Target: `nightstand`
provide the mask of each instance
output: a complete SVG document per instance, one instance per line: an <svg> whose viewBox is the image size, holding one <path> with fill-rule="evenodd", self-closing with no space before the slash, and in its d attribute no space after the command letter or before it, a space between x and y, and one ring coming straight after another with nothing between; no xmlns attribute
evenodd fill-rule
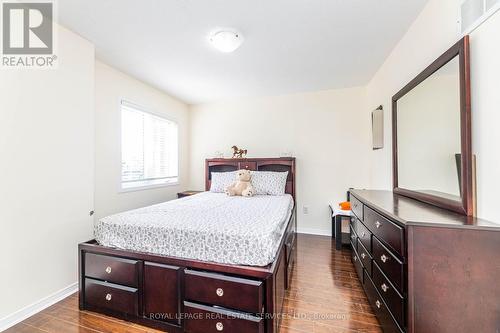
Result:
<svg viewBox="0 0 500 333"><path fill-rule="evenodd" d="M336 250L340 250L342 247L342 245L346 245L350 244L350 233L342 232L342 220L350 220L352 213L351 211L346 211L335 208L337 206L330 203L329 207L330 207L332 227L332 236L335 240L335 246Z"/></svg>
<svg viewBox="0 0 500 333"><path fill-rule="evenodd" d="M177 197L180 198L181 198L189 196L203 192L204 191L185 191L177 193Z"/></svg>

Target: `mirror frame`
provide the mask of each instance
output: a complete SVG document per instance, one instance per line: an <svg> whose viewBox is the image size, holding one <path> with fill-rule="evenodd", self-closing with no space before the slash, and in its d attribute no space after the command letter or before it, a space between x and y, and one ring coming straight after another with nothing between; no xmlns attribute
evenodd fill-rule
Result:
<svg viewBox="0 0 500 333"><path fill-rule="evenodd" d="M431 204L436 206L457 212L464 215L470 216L474 214L472 157L471 128L471 101L470 78L470 65L469 36L465 36L458 42L438 58L429 66L418 75L396 94L392 98L392 126L393 160L393 191L398 194ZM397 101L457 56L459 57L460 101L460 121L461 143L461 194L461 201L455 200L444 197L418 191L398 187L398 160L397 131Z"/></svg>

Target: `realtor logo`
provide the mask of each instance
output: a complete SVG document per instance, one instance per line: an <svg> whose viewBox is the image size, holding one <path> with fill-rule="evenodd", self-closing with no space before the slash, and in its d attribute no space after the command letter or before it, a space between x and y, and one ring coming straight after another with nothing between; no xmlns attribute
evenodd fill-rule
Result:
<svg viewBox="0 0 500 333"><path fill-rule="evenodd" d="M57 57L53 54L54 50L53 21L53 2L2 2L2 67L53 67L54 61Z"/></svg>

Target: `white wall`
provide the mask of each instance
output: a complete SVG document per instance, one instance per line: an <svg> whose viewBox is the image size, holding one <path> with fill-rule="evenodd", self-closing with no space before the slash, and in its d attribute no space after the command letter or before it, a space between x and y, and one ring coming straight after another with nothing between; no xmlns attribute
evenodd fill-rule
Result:
<svg viewBox="0 0 500 333"><path fill-rule="evenodd" d="M59 64L58 69L38 70L2 70L0 74L0 219L2 239L0 243L0 328L15 317L6 317L31 304L77 282L77 244L92 238L92 219L88 213L93 209L94 159L94 46L68 30L57 27L59 46L56 50Z"/></svg>
<svg viewBox="0 0 500 333"><path fill-rule="evenodd" d="M477 183L478 217L500 221L500 207L496 202L496 194L500 184L500 157L494 144L500 142L500 134L498 130L500 97L498 90L500 83L500 45L497 40L500 30L500 11L477 29L470 34L471 48L472 110L473 136L473 151L477 156ZM390 100L393 95L434 60L461 38L457 21L461 0L430 0L427 5L371 81L367 87L368 105L385 104L385 129L391 128ZM371 153L372 170L371 177L372 188L392 189L391 131L387 130L385 134L386 148Z"/></svg>
<svg viewBox="0 0 500 333"><path fill-rule="evenodd" d="M370 147L371 123L365 112L365 88L353 88L271 97L237 99L219 103L194 106L191 110L191 188L204 190L204 160L215 156L216 151L224 152L226 157L230 157L230 147L234 144L249 150L248 157L277 157L288 152L297 158L297 193L299 230L308 232L330 234L331 227L328 211L328 202L336 203L344 200L349 187L367 187L369 178L368 153ZM302 214L303 206L309 206L309 215Z"/></svg>
<svg viewBox="0 0 500 333"><path fill-rule="evenodd" d="M500 222L500 206L498 202L498 190L500 186L500 155L498 147L500 143L500 133L498 125L500 124L500 95L499 91L500 83L500 12L498 12L471 34L471 73L472 97L473 151L477 159L477 206L478 216L494 221Z"/></svg>
<svg viewBox="0 0 500 333"><path fill-rule="evenodd" d="M457 20L458 10L457 5L461 0L430 0L404 36L391 53L374 77L367 86L367 103L373 108L380 104L384 105L385 148L371 152L372 167L371 176L371 187L378 189L392 189L392 135L391 98L395 94L418 74L458 40L458 34Z"/></svg>
<svg viewBox="0 0 500 333"><path fill-rule="evenodd" d="M96 82L95 87L96 130L95 143L96 156L95 169L96 178L95 189L95 203L96 219L111 214L176 198L176 192L186 189L189 177L188 170L189 154L189 117L187 105L154 88L139 81L99 61L96 61L95 78ZM179 185L125 192L120 192L121 162L120 104L121 98L137 104L153 112L178 122L179 126L180 181Z"/></svg>

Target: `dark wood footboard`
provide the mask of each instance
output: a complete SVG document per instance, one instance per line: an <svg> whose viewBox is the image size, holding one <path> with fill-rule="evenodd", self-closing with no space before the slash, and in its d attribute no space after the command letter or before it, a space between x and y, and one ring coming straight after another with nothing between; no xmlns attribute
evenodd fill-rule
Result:
<svg viewBox="0 0 500 333"><path fill-rule="evenodd" d="M265 267L242 266L221 264L156 255L101 246L94 241L79 244L79 309L98 312L158 329L174 332L207 333L214 332L278 333L285 292L289 283L296 251L296 214L294 209L285 234L280 245L278 255L273 263Z"/></svg>

